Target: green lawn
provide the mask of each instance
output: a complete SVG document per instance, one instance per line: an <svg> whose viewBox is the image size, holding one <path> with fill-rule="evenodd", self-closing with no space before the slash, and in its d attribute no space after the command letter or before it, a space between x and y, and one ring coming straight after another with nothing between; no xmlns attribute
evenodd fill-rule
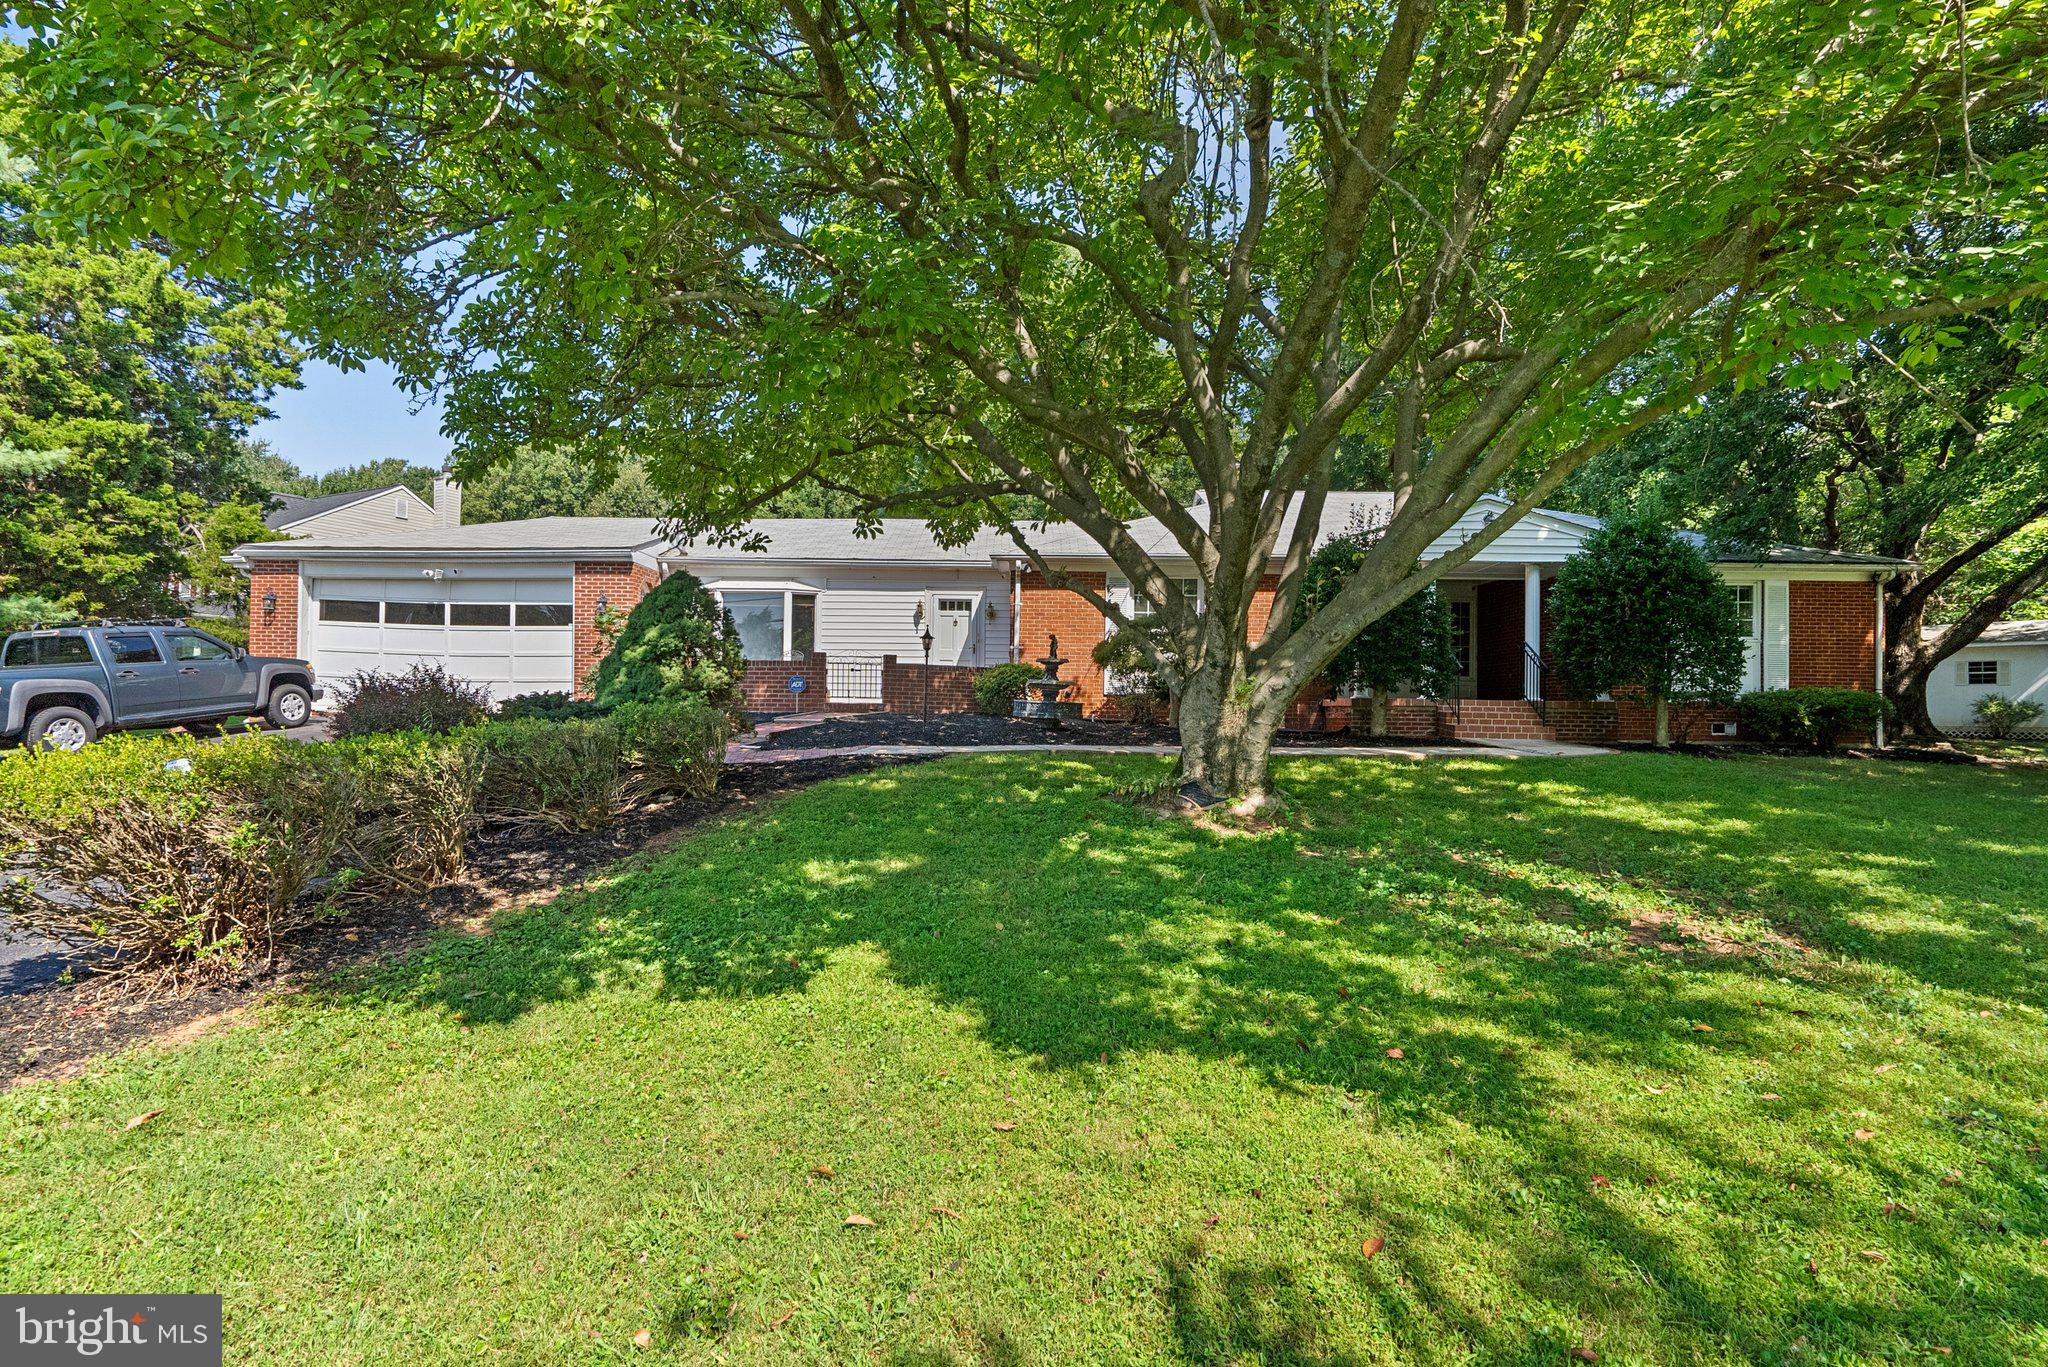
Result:
<svg viewBox="0 0 2048 1367"><path fill-rule="evenodd" d="M1300 760L1281 766L1297 804L1285 829L1244 836L1155 819L1109 795L1158 761L996 756L885 772L824 786L695 837L589 891L199 1041L0 1097L0 1288L223 1291L231 1362L585 1362L640 1358L759 1362L1569 1362L1575 1348L1615 1361L2038 1361L2048 1354L2047 1047L2048 772L1785 760Z"/></svg>

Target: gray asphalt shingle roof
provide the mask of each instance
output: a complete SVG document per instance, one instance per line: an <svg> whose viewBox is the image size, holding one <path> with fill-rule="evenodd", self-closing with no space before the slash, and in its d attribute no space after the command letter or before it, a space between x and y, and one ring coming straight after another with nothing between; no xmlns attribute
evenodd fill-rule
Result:
<svg viewBox="0 0 2048 1367"><path fill-rule="evenodd" d="M758 519L744 529L759 549L702 538L677 546L665 539L656 520L639 518L547 517L452 527L395 527L365 536L311 538L239 548L238 552L271 559L321 551L518 554L555 555L572 552L616 555L645 552L710 563L749 561L986 564L992 557L1017 555L1015 544L1002 532L983 529L962 545L946 546L919 519L886 519L865 536L854 519ZM1713 556L1720 563L1883 569L1909 563L1889 558L1780 545L1763 548L1719 549ZM1383 520L1391 513L1392 496L1384 492L1331 492L1320 523L1325 537ZM1026 524L1025 535L1040 553L1052 558L1103 558L1103 552L1093 539L1069 523ZM1158 520L1147 516L1128 523L1131 535L1148 553L1169 559L1181 554L1177 544ZM1544 516L1591 530L1601 524L1591 516L1545 509ZM1279 545L1290 539L1300 503L1298 495L1283 524ZM1699 533L1682 532L1696 544L1706 545Z"/></svg>
<svg viewBox="0 0 2048 1367"><path fill-rule="evenodd" d="M2027 645L2048 645L2048 619L2034 620L2007 620L1991 623L1972 645L1978 646ZM1933 639L1941 633L1942 627L1924 628L1923 636L1927 639Z"/></svg>

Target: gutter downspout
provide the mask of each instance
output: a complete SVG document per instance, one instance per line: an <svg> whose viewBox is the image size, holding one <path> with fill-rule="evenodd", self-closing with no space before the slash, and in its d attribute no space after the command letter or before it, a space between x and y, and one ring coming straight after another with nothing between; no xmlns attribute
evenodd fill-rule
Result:
<svg viewBox="0 0 2048 1367"><path fill-rule="evenodd" d="M1881 702L1885 695L1886 625L1884 607L1884 589L1888 574L1873 575L1875 608L1874 639L1875 670L1874 677L1875 687ZM1876 747L1882 750L1887 744L1884 713L1880 710L1876 724Z"/></svg>
<svg viewBox="0 0 2048 1367"><path fill-rule="evenodd" d="M1017 663L1021 656L1021 581L1022 571L1020 562L1013 561L1011 576L1011 643L1008 662Z"/></svg>

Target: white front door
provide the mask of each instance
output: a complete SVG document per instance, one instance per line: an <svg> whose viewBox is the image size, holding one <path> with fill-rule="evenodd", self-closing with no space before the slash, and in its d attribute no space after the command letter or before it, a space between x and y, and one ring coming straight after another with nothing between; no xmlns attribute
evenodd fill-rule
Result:
<svg viewBox="0 0 2048 1367"><path fill-rule="evenodd" d="M971 595L940 594L935 597L932 618L933 645L931 659L934 664L958 664L971 662L976 598Z"/></svg>

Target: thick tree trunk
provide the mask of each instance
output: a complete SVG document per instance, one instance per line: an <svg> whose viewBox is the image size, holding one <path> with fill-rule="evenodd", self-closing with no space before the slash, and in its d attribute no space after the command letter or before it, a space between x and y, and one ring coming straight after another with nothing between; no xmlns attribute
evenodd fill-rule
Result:
<svg viewBox="0 0 2048 1367"><path fill-rule="evenodd" d="M1895 650L1887 667L1886 692L1894 710L1900 740L1922 743L1939 742L1947 739L1946 735L1931 719L1928 706L1927 691L1930 675L1939 662L1926 650Z"/></svg>
<svg viewBox="0 0 2048 1367"><path fill-rule="evenodd" d="M1201 801L1222 800L1238 811L1252 811L1270 804L1274 798L1269 784L1270 749L1284 717L1287 696L1264 681L1247 680L1238 671L1215 668L1200 671L1188 680L1179 699L1179 724L1182 746L1177 782L1187 795Z"/></svg>
<svg viewBox="0 0 2048 1367"><path fill-rule="evenodd" d="M1369 735L1375 738L1383 738L1387 735L1389 694L1387 690L1375 688L1370 693L1370 708Z"/></svg>
<svg viewBox="0 0 2048 1367"><path fill-rule="evenodd" d="M1654 703L1654 742L1658 748L1669 748L1671 743L1670 728L1670 709L1668 700L1662 696L1658 696Z"/></svg>

